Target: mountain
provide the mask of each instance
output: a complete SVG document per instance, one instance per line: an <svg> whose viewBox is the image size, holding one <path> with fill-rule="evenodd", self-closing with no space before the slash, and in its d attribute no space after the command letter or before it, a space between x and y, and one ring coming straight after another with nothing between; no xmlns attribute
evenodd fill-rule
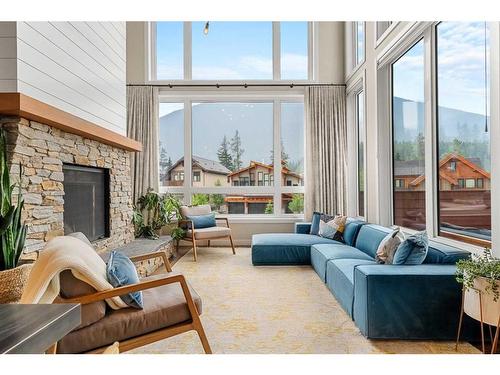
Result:
<svg viewBox="0 0 500 375"><path fill-rule="evenodd" d="M192 126L193 154L209 159L218 160L217 151L225 134L229 142L237 129L239 133L244 151L243 156L243 165L247 165L251 160L269 163L273 146L273 108L271 103L201 103L193 106L192 114L193 128ZM168 155L174 162L183 156L184 144L183 110L178 110L160 117L160 140ZM292 162L295 156L302 147L303 138L297 137L295 129L301 129L303 125L303 108L301 104L287 106L282 117L283 128L284 147Z"/></svg>

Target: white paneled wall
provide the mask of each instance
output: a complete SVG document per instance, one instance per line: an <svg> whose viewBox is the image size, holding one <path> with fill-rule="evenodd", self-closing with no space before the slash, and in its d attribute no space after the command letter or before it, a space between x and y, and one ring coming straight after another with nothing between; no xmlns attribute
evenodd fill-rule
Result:
<svg viewBox="0 0 500 375"><path fill-rule="evenodd" d="M16 22L14 26L14 67L8 66L13 57L4 57L0 47L0 81L0 91L17 91L125 136L126 130L126 32L125 22ZM7 23L0 23L0 35L10 32ZM7 83L14 72L14 86ZM8 44L8 38L1 38Z"/></svg>

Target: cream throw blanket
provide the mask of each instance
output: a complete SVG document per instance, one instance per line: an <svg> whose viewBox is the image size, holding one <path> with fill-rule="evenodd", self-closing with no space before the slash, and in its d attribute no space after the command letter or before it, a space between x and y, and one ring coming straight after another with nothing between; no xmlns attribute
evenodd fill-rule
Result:
<svg viewBox="0 0 500 375"><path fill-rule="evenodd" d="M106 272L106 264L93 248L79 239L68 236L60 236L49 241L40 253L39 257L33 266L27 283L20 301L21 304L52 303L59 294L60 290L59 275L62 271L70 269L75 277L87 283L98 291L113 289L113 286L107 281ZM106 300L109 306L114 309L120 309L128 306L118 297L114 297Z"/></svg>

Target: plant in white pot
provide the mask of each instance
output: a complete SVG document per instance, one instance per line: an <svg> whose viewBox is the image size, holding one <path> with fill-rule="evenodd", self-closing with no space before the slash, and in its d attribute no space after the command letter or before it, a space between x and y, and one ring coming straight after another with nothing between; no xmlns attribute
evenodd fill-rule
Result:
<svg viewBox="0 0 500 375"><path fill-rule="evenodd" d="M22 211L24 203L20 187L18 188L17 205L12 205L12 197L15 184L11 185L7 159L6 143L4 130L0 128L0 303L7 303L16 302L20 299L24 285L29 275L31 265L18 265L25 241L27 228L22 219Z"/></svg>
<svg viewBox="0 0 500 375"><path fill-rule="evenodd" d="M490 249L486 248L482 254L478 255L473 255L470 259L460 260L457 264L457 281L463 284L463 303L460 324L462 321L463 312L464 313L476 320L481 322L481 330L483 350L484 353L484 334L483 323L497 327L496 330L492 348L492 352L495 352L498 344L500 321L500 259L492 256Z"/></svg>

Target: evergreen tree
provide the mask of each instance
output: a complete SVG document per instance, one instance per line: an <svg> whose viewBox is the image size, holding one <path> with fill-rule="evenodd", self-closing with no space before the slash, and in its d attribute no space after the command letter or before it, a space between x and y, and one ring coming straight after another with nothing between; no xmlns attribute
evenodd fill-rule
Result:
<svg viewBox="0 0 500 375"><path fill-rule="evenodd" d="M220 163L230 170L233 170L233 162L232 157L230 151L230 145L228 141L226 136L224 135L223 139L218 149L217 154Z"/></svg>
<svg viewBox="0 0 500 375"><path fill-rule="evenodd" d="M160 171L160 177L164 176L167 171L172 165L171 159L168 156L166 149L162 145L160 141L160 155L159 159Z"/></svg>
<svg viewBox="0 0 500 375"><path fill-rule="evenodd" d="M238 129L235 133L235 134L231 140L230 145L232 156L232 167L234 167L230 170L235 171L241 169L242 165L243 165L242 156L245 150L242 148L242 144Z"/></svg>
<svg viewBox="0 0 500 375"><path fill-rule="evenodd" d="M288 166L289 160L290 158L288 154L286 153L283 142L283 139L281 139L281 160L283 165ZM272 164L274 164L274 149L271 149L270 154L271 165Z"/></svg>

